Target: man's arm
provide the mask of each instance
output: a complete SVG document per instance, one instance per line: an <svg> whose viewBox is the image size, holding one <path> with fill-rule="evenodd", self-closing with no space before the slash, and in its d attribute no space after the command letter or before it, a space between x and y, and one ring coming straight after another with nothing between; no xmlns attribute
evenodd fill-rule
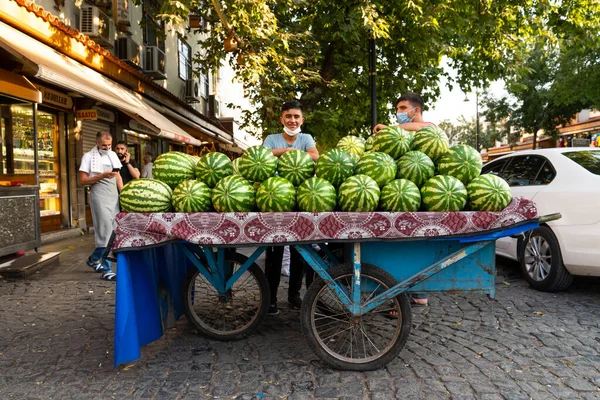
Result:
<svg viewBox="0 0 600 400"><path fill-rule="evenodd" d="M88 185L92 185L96 183L105 178L111 178L115 177L119 173L108 171L98 175L91 177L90 178L89 173L83 171L79 171L79 181L80 185L84 186Z"/></svg>
<svg viewBox="0 0 600 400"><path fill-rule="evenodd" d="M123 186L123 181L121 176L120 173L117 172L117 186L118 192L121 192L122 189L124 185Z"/></svg>
<svg viewBox="0 0 600 400"><path fill-rule="evenodd" d="M125 168L128 168L128 170L133 179L137 179L140 178L140 172L138 168L134 167L134 165L130 162L124 162L121 164L125 164Z"/></svg>
<svg viewBox="0 0 600 400"><path fill-rule="evenodd" d="M319 157L319 153L316 147L312 147L308 149L307 152L315 162L317 161Z"/></svg>
<svg viewBox="0 0 600 400"><path fill-rule="evenodd" d="M408 131L417 131L425 127L430 126L435 126L435 124L428 122L408 122L408 123L393 125ZM386 128L389 126L382 124L377 124L373 129L373 134L375 134L382 129Z"/></svg>
<svg viewBox="0 0 600 400"><path fill-rule="evenodd" d="M278 157L285 153L286 152L290 150L292 150L292 148L281 148L279 149L271 149L271 150L273 154L274 155Z"/></svg>

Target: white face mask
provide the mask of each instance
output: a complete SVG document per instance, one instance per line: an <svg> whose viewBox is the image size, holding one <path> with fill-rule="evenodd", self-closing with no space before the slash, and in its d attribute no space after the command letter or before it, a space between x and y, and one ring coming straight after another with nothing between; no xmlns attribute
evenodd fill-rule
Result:
<svg viewBox="0 0 600 400"><path fill-rule="evenodd" d="M294 130L290 130L289 128L285 127L284 128L284 132L290 136L295 136L299 133L301 132L301 127L299 127Z"/></svg>
<svg viewBox="0 0 600 400"><path fill-rule="evenodd" d="M109 150L105 150L98 148L99 153L104 156L107 156L109 154Z"/></svg>

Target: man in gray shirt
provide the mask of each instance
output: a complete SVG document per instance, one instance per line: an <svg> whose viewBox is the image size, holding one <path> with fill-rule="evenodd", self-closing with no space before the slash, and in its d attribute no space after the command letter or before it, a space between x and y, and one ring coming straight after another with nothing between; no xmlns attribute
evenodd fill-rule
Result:
<svg viewBox="0 0 600 400"><path fill-rule="evenodd" d="M262 144L271 150L274 155L278 157L291 149L306 151L315 162L319 159L319 154L312 136L301 132L301 126L304 122L302 106L298 101L288 101L282 105L280 121L283 126L283 133L269 135ZM277 305L277 292L281 277L282 262L284 246L269 246L266 252L266 264L265 273L270 287L271 295L269 310L269 314L274 315L279 313ZM300 310L302 302L300 292L304 270L304 264L301 256L294 248L290 246L290 273L288 295L288 301L292 309Z"/></svg>

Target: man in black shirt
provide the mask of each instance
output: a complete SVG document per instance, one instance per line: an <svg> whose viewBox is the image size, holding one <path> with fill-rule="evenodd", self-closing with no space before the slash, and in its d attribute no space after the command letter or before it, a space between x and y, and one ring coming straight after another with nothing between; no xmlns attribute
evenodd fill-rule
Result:
<svg viewBox="0 0 600 400"><path fill-rule="evenodd" d="M118 141L115 148L115 151L121 162L123 166L120 171L120 174L123 181L123 185L134 179L138 179L140 176L140 172L137 163L133 160L130 159L131 155L127 150L127 144L123 141Z"/></svg>

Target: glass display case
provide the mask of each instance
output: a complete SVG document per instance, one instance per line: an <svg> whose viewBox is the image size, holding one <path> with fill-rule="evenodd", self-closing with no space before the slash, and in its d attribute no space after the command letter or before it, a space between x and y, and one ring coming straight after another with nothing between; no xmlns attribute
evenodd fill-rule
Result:
<svg viewBox="0 0 600 400"><path fill-rule="evenodd" d="M39 185L40 217L61 215L59 173L59 165L57 149L57 142L58 136L56 115L38 110L37 117L37 139L39 174ZM13 141L14 174L35 174L33 142L33 119L31 107L12 105L11 109Z"/></svg>

